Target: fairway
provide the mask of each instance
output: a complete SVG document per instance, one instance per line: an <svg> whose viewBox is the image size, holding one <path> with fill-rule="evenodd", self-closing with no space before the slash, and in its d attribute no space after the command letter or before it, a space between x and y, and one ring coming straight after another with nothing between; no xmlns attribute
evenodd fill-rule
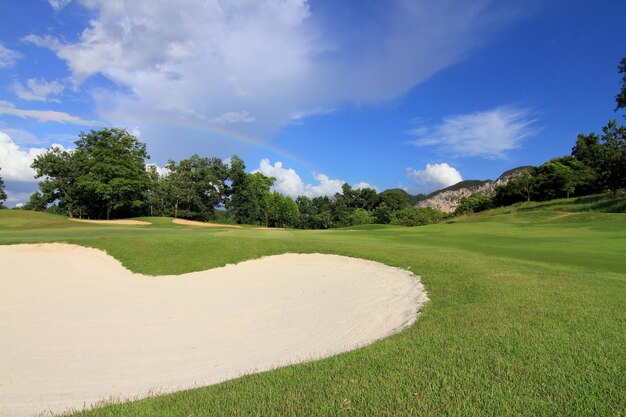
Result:
<svg viewBox="0 0 626 417"><path fill-rule="evenodd" d="M153 224L148 226L84 224L43 213L0 210L0 243L67 242L104 250L133 272L149 275L182 274L287 252L336 254L371 260L410 271L421 277L430 299L416 323L399 333L364 348L317 361L290 366L213 385L122 404L111 405L76 414L88 416L341 415L623 415L626 402L624 303L626 294L626 218L625 214L565 213L538 209L472 217L452 223L412 228L373 225L326 231L266 230L196 227L173 224L169 218L140 218Z"/></svg>

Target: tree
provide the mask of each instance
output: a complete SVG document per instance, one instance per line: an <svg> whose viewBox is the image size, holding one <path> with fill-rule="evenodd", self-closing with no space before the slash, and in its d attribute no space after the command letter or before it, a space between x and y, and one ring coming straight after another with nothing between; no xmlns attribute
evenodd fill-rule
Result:
<svg viewBox="0 0 626 417"><path fill-rule="evenodd" d="M423 208L411 207L412 208L407 208L393 212L391 216L392 217L391 224L405 226L419 226L432 224L440 222L446 218L446 214L430 207Z"/></svg>
<svg viewBox="0 0 626 417"><path fill-rule="evenodd" d="M373 211L373 215L376 223L381 224L389 224L391 221L391 215L392 211L385 202L381 202Z"/></svg>
<svg viewBox="0 0 626 417"><path fill-rule="evenodd" d="M267 227L296 227L300 221L300 213L297 205L291 197L285 196L277 192L272 192L264 195L265 204L263 206L265 209L265 221L264 225Z"/></svg>
<svg viewBox="0 0 626 417"><path fill-rule="evenodd" d="M579 135L577 142L572 151L573 156L594 171L596 180L596 186L598 191L608 190L615 196L618 189L626 187L626 126L618 126L616 120L610 120L607 125L602 129L603 133L599 137L592 133L588 135Z"/></svg>
<svg viewBox="0 0 626 417"><path fill-rule="evenodd" d="M208 220L214 213L215 207L225 201L226 195L226 186L225 182L228 176L228 167L220 158L206 158L195 154L177 163L171 159L165 167L170 171L167 176L166 181L173 207L173 213L175 218L179 217L202 220Z"/></svg>
<svg viewBox="0 0 626 417"><path fill-rule="evenodd" d="M0 177L0 208L4 208L4 204L3 204L6 200L7 199L7 195L4 188L4 182L1 176Z"/></svg>
<svg viewBox="0 0 626 417"><path fill-rule="evenodd" d="M617 190L626 187L626 126L617 126L616 120L611 120L603 129L603 133L601 136L601 145L597 170L599 180L603 187L611 192L615 198Z"/></svg>
<svg viewBox="0 0 626 417"><path fill-rule="evenodd" d="M622 75L622 84L621 89L615 98L616 100L616 111L620 109L626 109L626 57L623 57L618 67L618 73ZM626 119L626 114L624 116Z"/></svg>
<svg viewBox="0 0 626 417"><path fill-rule="evenodd" d="M374 223L374 217L366 210L362 208L356 208L350 216L350 225L354 226L359 225L371 224Z"/></svg>
<svg viewBox="0 0 626 417"><path fill-rule="evenodd" d="M39 211L45 211L48 205L48 201L42 193L38 191L31 194L29 200L23 207L24 210Z"/></svg>
<svg viewBox="0 0 626 417"><path fill-rule="evenodd" d="M168 204L169 191L168 184L165 177L158 172L156 165L151 164L146 166L149 179L149 183L147 191L147 196L148 214L151 216L166 216L170 215L170 208Z"/></svg>
<svg viewBox="0 0 626 417"><path fill-rule="evenodd" d="M474 213L482 211L493 208L493 199L487 195L483 194L473 194L469 196L462 198L458 207L454 210L454 215L458 215L465 214Z"/></svg>
<svg viewBox="0 0 626 417"><path fill-rule="evenodd" d="M235 218L238 224L265 224L269 223L268 200L266 197L275 180L273 177L267 177L258 172L251 174L245 172L245 163L236 155L231 158L230 167L228 171L228 177L231 183L228 193L229 197L225 203L226 208Z"/></svg>
<svg viewBox="0 0 626 417"><path fill-rule="evenodd" d="M119 214L127 215L137 211L144 206L150 179L145 167L145 161L149 156L146 151L146 146L125 130L116 128L105 128L98 131L93 130L86 134L82 132L75 143L77 147L72 158L78 169L79 175L76 180L76 187L86 195L89 207L89 212L99 217L110 219L111 213L115 211Z"/></svg>
<svg viewBox="0 0 626 417"><path fill-rule="evenodd" d="M379 198L381 202L386 204L390 211L395 211L400 210L406 208L410 206L410 199L408 194L404 191L400 189L393 189L384 191L379 194Z"/></svg>
<svg viewBox="0 0 626 417"><path fill-rule="evenodd" d="M65 211L68 217L80 216L86 214L89 204L85 196L78 187L77 180L80 175L79 168L76 163L75 154L57 147L52 147L45 153L36 157L31 165L36 173L35 178L45 178L39 184L41 197L37 196L38 204L51 204L58 201L59 208Z"/></svg>

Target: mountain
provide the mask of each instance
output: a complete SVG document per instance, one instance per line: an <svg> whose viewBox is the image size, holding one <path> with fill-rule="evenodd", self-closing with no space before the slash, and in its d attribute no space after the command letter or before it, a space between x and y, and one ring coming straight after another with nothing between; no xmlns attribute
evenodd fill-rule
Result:
<svg viewBox="0 0 626 417"><path fill-rule="evenodd" d="M431 207L449 213L453 212L458 206L462 198L467 197L473 194L485 194L491 196L495 194L496 187L507 184L511 179L529 170L533 166L522 166L506 171L495 180L466 180L440 190L435 191L424 197L423 194L416 196L411 196L411 203L420 207Z"/></svg>

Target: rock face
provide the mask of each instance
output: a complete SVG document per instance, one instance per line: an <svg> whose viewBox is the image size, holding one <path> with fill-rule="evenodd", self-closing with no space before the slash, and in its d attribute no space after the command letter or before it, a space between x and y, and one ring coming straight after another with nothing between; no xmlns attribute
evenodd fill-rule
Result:
<svg viewBox="0 0 626 417"><path fill-rule="evenodd" d="M490 196L494 195L497 187L505 185L513 178L533 168L529 166L524 166L509 170L504 173L496 180L477 181L475 180L463 181L449 187L433 192L417 204L418 207L430 207L448 213L453 212L460 204L461 200L474 194L484 194Z"/></svg>

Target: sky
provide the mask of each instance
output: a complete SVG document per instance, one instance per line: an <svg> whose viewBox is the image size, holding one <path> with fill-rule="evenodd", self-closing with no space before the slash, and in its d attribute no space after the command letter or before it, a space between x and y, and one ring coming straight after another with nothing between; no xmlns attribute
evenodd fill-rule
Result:
<svg viewBox="0 0 626 417"><path fill-rule="evenodd" d="M505 1L473 0L367 0L338 2L333 0L87 0L0 0L0 167L10 207L25 202L37 186L30 163L52 145L71 150L80 133L110 127L126 128L147 145L151 163L163 168L169 159L180 160L195 154L225 158L238 154L249 169L277 178L274 189L290 196L334 195L345 181L355 187L402 188L411 193L426 193L469 179L495 179L508 168L538 164L570 153L578 133L598 132L611 118L624 119L613 110L621 82L616 66L626 54L626 1L541 0Z"/></svg>

